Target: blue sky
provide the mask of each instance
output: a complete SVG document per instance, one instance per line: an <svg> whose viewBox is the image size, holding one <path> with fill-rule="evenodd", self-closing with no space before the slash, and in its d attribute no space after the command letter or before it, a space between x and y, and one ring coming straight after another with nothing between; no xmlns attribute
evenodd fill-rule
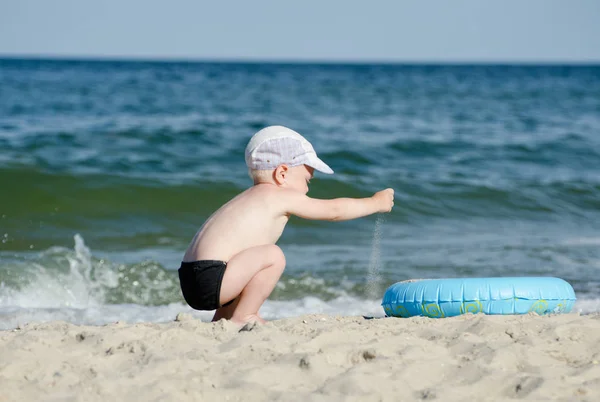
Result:
<svg viewBox="0 0 600 402"><path fill-rule="evenodd" d="M150 0L0 0L0 55L36 55L135 58L371 61L478 62L600 62L600 0L557 1L553 0L488 1L482 0L426 1L304 0L300 1L272 0L221 1L183 0L160 1Z"/></svg>

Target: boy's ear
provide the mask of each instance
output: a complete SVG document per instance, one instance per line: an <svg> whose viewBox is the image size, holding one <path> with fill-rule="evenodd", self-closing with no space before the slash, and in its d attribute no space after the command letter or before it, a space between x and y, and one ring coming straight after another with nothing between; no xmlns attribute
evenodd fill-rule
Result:
<svg viewBox="0 0 600 402"><path fill-rule="evenodd" d="M288 169L289 169L287 165L283 164L284 165L280 165L275 169L274 174L274 179L276 183L280 185L285 183L286 178L288 173Z"/></svg>

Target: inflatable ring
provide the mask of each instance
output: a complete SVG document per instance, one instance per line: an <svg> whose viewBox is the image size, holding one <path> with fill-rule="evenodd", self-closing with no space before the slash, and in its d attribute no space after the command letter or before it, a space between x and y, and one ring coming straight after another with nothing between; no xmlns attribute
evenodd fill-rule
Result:
<svg viewBox="0 0 600 402"><path fill-rule="evenodd" d="M501 315L523 314L534 312L541 315L551 313L565 313L570 312L576 300L575 293L571 285L562 279L550 277L509 277L505 278L470 278L413 280L395 283L387 289L382 300L382 306L387 316L400 317L423 316L435 318L449 317L469 313L479 313Z"/></svg>

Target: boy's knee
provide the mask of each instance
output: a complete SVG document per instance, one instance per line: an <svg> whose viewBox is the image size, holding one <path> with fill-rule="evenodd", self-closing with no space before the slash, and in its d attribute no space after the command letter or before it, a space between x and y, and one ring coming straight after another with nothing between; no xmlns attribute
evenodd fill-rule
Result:
<svg viewBox="0 0 600 402"><path fill-rule="evenodd" d="M285 267L286 261L285 255L284 254L280 247L276 245L271 245L270 248L269 252L271 255L271 259L274 265L282 267L282 268Z"/></svg>

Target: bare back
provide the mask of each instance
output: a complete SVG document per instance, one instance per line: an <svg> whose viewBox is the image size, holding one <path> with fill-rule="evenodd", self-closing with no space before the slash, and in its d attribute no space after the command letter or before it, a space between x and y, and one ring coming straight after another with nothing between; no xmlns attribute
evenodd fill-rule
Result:
<svg viewBox="0 0 600 402"><path fill-rule="evenodd" d="M272 184L261 184L252 187L243 192L219 208L203 225L193 239L186 252L183 261L209 260L218 260L227 261L236 254L251 247L268 244L275 244L280 237L289 218L284 212L279 194L282 190Z"/></svg>

